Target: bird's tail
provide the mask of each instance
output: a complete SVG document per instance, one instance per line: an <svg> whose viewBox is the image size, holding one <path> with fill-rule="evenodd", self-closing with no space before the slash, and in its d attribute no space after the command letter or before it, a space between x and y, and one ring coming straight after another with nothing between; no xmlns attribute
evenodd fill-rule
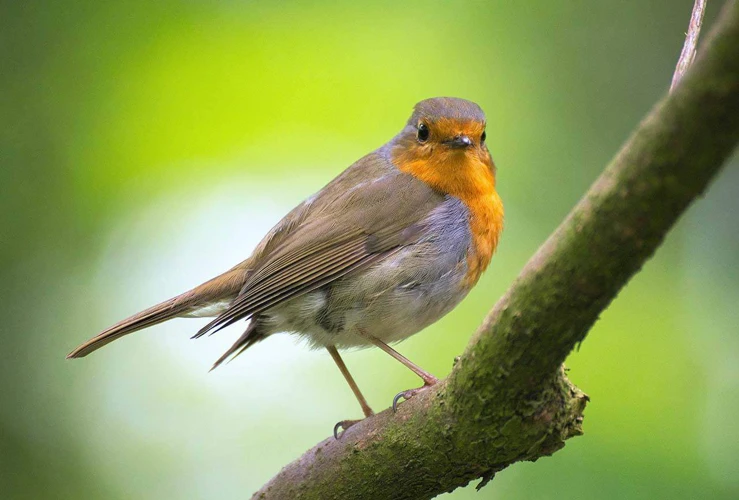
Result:
<svg viewBox="0 0 739 500"><path fill-rule="evenodd" d="M230 299L237 295L243 283L244 277L244 272L235 268L189 291L153 306L115 324L81 345L67 355L67 359L83 357L117 339L134 332L180 316L185 316L213 303Z"/></svg>
<svg viewBox="0 0 739 500"><path fill-rule="evenodd" d="M143 329L176 317L187 310L186 304L176 304L178 297L173 298L151 307L117 323L81 345L67 355L67 358L78 358L83 357L111 342L130 333Z"/></svg>

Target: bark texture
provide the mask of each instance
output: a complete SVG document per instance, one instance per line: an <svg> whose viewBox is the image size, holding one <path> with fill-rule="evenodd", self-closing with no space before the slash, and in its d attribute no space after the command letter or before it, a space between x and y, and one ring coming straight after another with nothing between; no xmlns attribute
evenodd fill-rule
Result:
<svg viewBox="0 0 739 500"><path fill-rule="evenodd" d="M484 484L498 471L519 460L535 460L561 449L569 437L580 435L587 396L567 381L562 364L569 352L582 341L603 310L660 245L665 235L693 200L700 196L739 142L739 2L733 0L726 5L703 50L673 92L657 104L575 208L526 265L520 275L489 314L448 377L432 389L401 405L396 415L387 410L350 428L338 441L330 437L287 466L253 496L260 499L425 499L464 485L480 477Z"/></svg>

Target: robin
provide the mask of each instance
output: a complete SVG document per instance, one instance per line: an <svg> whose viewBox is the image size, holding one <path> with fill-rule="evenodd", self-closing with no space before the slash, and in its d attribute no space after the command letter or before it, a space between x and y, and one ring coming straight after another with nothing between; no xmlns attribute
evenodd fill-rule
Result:
<svg viewBox="0 0 739 500"><path fill-rule="evenodd" d="M496 169L486 144L485 117L479 105L463 99L439 97L419 102L402 131L386 144L353 164L325 187L292 210L265 237L247 260L193 289L147 309L117 323L69 353L68 358L80 358L125 335L176 317L215 317L192 338L217 331L243 319L251 319L243 334L215 363L213 368L277 332L291 332L306 339L313 348L327 348L360 404L366 417L374 414L339 354L338 349L377 346L421 377L424 386L398 393L392 406L439 381L388 345L413 335L451 311L469 292L487 267L496 248L503 225L503 204L496 191ZM345 428L355 422L346 420L336 425Z"/></svg>

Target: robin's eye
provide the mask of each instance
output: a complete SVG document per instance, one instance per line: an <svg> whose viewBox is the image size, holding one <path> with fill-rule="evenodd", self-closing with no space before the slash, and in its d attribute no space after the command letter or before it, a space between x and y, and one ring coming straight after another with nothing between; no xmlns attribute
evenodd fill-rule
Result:
<svg viewBox="0 0 739 500"><path fill-rule="evenodd" d="M417 137L420 143L421 142L425 142L428 140L429 136L429 130L426 124L421 123L418 127Z"/></svg>
<svg viewBox="0 0 739 500"><path fill-rule="evenodd" d="M486 139L486 131L482 131L484 132L481 135L481 142L483 142L484 143Z"/></svg>

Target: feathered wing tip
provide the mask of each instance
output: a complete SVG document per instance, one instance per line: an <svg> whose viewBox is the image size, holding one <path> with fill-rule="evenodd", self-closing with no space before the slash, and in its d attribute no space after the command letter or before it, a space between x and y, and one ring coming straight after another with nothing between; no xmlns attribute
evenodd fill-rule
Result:
<svg viewBox="0 0 739 500"><path fill-rule="evenodd" d="M117 323L81 345L67 355L67 359L83 357L117 339L126 335L173 318L185 312L189 309L189 305L184 302L178 303L178 297L173 298L151 307Z"/></svg>
<svg viewBox="0 0 739 500"><path fill-rule="evenodd" d="M258 331L260 324L257 318L252 318L250 324L242 334L236 341L214 364L209 371L212 371L226 361L231 361L237 357L254 344L266 338L266 335Z"/></svg>
<svg viewBox="0 0 739 500"><path fill-rule="evenodd" d="M222 325L218 328L218 324L220 321L220 315L214 319L207 324L203 327L195 334L190 339L196 339L200 338L207 333L211 335L224 328L229 325Z"/></svg>

